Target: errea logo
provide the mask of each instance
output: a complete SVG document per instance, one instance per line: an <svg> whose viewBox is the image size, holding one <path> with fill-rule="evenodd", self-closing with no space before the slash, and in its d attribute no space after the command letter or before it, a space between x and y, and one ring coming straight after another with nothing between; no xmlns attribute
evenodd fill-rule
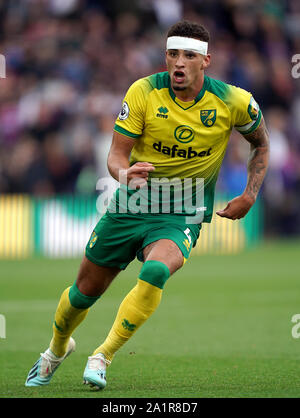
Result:
<svg viewBox="0 0 300 418"><path fill-rule="evenodd" d="M157 109L158 110L158 114L157 112L156 117L158 117L166 119L168 118L167 112L168 114L169 110L165 107L162 106Z"/></svg>

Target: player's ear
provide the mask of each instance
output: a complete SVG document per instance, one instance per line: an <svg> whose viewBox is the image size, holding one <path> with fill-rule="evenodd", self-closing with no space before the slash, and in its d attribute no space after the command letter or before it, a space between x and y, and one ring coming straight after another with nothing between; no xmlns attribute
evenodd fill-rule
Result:
<svg viewBox="0 0 300 418"><path fill-rule="evenodd" d="M168 50L166 50L165 55L165 62L167 70L169 71L170 61L168 58Z"/></svg>
<svg viewBox="0 0 300 418"><path fill-rule="evenodd" d="M212 55L208 54L206 56L205 55L202 63L202 68L200 68L204 70L209 67L210 64L210 60L211 56Z"/></svg>

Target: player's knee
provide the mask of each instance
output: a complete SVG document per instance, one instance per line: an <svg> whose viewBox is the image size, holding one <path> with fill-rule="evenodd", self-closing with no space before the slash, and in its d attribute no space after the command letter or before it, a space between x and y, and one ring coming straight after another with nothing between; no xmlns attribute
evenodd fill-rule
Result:
<svg viewBox="0 0 300 418"><path fill-rule="evenodd" d="M163 289L164 286L166 282L170 276L170 272L167 266L163 263L159 261L153 260L149 260L144 263L140 273L139 276L140 279L145 281L158 288Z"/></svg>
<svg viewBox="0 0 300 418"><path fill-rule="evenodd" d="M101 296L88 296L82 293L79 289L75 281L73 285L69 289L69 299L70 303L74 308L81 309L87 309L91 307L99 298Z"/></svg>

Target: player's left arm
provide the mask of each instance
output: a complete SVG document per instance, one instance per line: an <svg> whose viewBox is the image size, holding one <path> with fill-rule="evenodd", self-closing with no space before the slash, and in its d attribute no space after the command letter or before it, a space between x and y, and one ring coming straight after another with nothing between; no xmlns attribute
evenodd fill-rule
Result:
<svg viewBox="0 0 300 418"><path fill-rule="evenodd" d="M267 171L269 156L269 137L263 116L262 117L260 124L252 133L242 135L250 144L250 154L248 162L248 176L246 188L242 194L229 202L223 210L216 212L219 216L234 220L243 218L248 212L255 202Z"/></svg>

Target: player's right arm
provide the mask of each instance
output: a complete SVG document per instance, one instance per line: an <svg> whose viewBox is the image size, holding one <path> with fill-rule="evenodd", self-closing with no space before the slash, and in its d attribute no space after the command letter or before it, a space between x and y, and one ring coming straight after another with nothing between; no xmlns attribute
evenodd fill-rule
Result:
<svg viewBox="0 0 300 418"><path fill-rule="evenodd" d="M108 169L113 178L123 184L128 184L134 180L130 185L141 187L147 184L148 177L148 173L154 170L153 165L147 162L138 162L130 166L129 161L130 154L135 143L140 137L143 131L145 119L145 110L147 99L147 93L149 86L145 79L140 79L131 85L127 92L123 101L122 108L116 121L112 142L108 158Z"/></svg>
<svg viewBox="0 0 300 418"><path fill-rule="evenodd" d="M148 177L148 173L154 170L154 166L150 163L146 162L140 162L136 163L130 167L129 162L130 153L136 141L126 136L114 131L112 142L107 161L108 169L113 178L123 184L128 184L133 181L135 186L144 187L147 183Z"/></svg>

